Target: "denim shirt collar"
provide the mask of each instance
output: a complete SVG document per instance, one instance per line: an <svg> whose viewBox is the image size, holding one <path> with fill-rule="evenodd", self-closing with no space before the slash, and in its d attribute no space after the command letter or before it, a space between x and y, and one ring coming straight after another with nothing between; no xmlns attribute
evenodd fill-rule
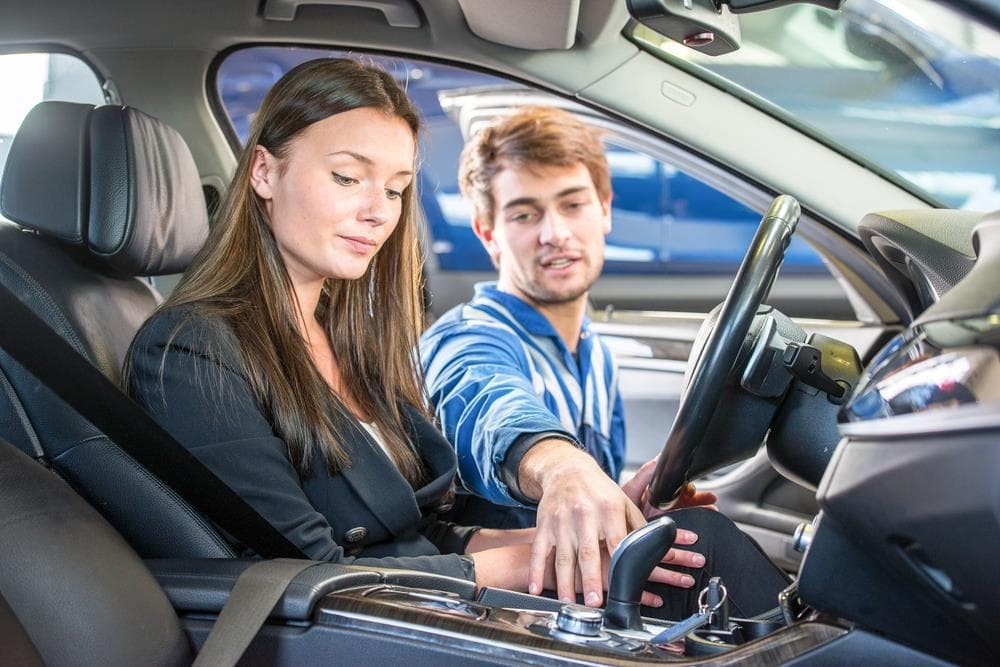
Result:
<svg viewBox="0 0 1000 667"><path fill-rule="evenodd" d="M498 302L514 316L522 327L531 334L552 337L562 343L562 339L547 318L534 307L515 295L500 290L494 280L490 282L480 282L475 285L475 297L472 303L484 298ZM590 329L591 321L589 315L585 313L580 332L580 341L590 338Z"/></svg>

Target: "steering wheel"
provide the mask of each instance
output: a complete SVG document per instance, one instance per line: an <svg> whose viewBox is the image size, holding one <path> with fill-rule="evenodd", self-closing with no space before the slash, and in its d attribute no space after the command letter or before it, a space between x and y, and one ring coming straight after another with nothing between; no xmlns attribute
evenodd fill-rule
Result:
<svg viewBox="0 0 1000 667"><path fill-rule="evenodd" d="M730 374L759 307L768 295L800 216L800 204L789 195L778 195L771 204L761 222L719 313L714 327L693 363L690 379L649 486L649 503L666 510L676 501L685 485L696 451L701 447L714 412L722 396L724 384Z"/></svg>

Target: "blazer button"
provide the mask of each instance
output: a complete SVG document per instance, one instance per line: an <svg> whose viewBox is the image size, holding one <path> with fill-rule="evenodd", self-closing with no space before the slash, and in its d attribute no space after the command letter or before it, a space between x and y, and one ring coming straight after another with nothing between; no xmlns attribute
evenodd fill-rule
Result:
<svg viewBox="0 0 1000 667"><path fill-rule="evenodd" d="M367 528L359 526L350 529L345 532L343 537L346 542L353 543L359 542L367 536L368 532Z"/></svg>

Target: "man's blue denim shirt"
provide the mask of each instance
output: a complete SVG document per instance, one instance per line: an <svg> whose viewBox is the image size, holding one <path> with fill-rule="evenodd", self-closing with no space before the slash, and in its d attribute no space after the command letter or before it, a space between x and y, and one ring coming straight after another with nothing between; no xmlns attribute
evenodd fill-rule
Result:
<svg viewBox="0 0 1000 667"><path fill-rule="evenodd" d="M526 506L526 499L505 482L516 479L518 461L508 461L508 452L518 443L542 434L567 438L590 453L610 476L617 480L624 463L625 431L622 404L618 390L617 368L610 350L590 328L590 319L584 319L575 356L567 347L545 316L517 297L499 290L495 283L479 283L472 301L452 308L422 335L420 349L429 397L446 438L456 447L460 482L468 490L498 505Z"/></svg>

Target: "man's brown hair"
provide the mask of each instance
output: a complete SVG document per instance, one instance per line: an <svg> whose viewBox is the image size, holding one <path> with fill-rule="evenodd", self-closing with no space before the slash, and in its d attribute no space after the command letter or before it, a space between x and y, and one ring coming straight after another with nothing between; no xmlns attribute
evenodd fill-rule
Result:
<svg viewBox="0 0 1000 667"><path fill-rule="evenodd" d="M600 131L586 124L569 112L557 108L541 106L528 106L484 128L469 140L464 149L460 161L458 179L462 194L472 202L477 216L486 224L492 225L495 205L492 193L492 179L506 167L525 168L554 166L569 167L582 163L588 170L598 195L602 201L607 199L611 192L610 174Z"/></svg>

